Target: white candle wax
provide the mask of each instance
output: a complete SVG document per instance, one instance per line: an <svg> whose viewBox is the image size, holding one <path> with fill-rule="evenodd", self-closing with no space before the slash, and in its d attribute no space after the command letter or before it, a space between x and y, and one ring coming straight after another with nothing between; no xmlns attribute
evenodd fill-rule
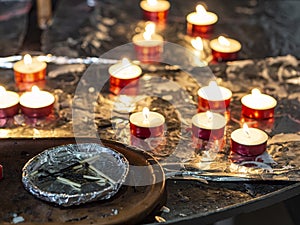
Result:
<svg viewBox="0 0 300 225"><path fill-rule="evenodd" d="M249 108L259 110L265 110L273 108L277 105L277 101L272 97L268 95L264 94L260 94L262 93L257 89L253 89L251 94L244 96L241 100L242 104L248 107Z"/></svg>
<svg viewBox="0 0 300 225"><path fill-rule="evenodd" d="M197 25L210 25L216 23L218 19L218 17L215 13L206 11L204 7L202 5L198 5L196 8L196 12L193 12L187 15L186 19L189 23Z"/></svg>
<svg viewBox="0 0 300 225"><path fill-rule="evenodd" d="M55 99L53 95L50 93L45 91L41 91L35 86L34 85L31 92L26 92L20 96L20 104L25 107L30 108L41 108L46 107L54 103Z"/></svg>
<svg viewBox="0 0 300 225"><path fill-rule="evenodd" d="M225 53L229 53L238 52L241 48L241 44L237 40L229 38L226 38L222 36L219 37L210 41L210 45L211 49L212 49L218 52Z"/></svg>
<svg viewBox="0 0 300 225"><path fill-rule="evenodd" d="M131 114L129 119L131 123L138 127L149 128L157 127L161 126L165 123L165 119L164 116L159 113L150 111L147 116L147 120L145 117L144 112L138 112Z"/></svg>
<svg viewBox="0 0 300 225"><path fill-rule="evenodd" d="M247 132L246 133L244 128L240 128L232 132L231 137L232 140L242 145L251 146L259 145L265 143L268 139L268 135L263 131L259 129L255 128L247 128Z"/></svg>
<svg viewBox="0 0 300 225"><path fill-rule="evenodd" d="M37 57L30 58L32 57L29 55L25 55L23 60L16 62L13 67L14 70L20 72L18 73L28 74L35 73L41 71L45 69L47 65L46 63L38 60Z"/></svg>
<svg viewBox="0 0 300 225"><path fill-rule="evenodd" d="M162 12L168 10L170 7L170 3L168 1L164 0L149 0L145 1L145 0L140 2L140 7L144 10L150 12Z"/></svg>
<svg viewBox="0 0 300 225"><path fill-rule="evenodd" d="M133 40L132 38L133 43L142 47L151 47L155 46L162 45L164 40L162 36L158 34L154 34L150 37L152 38L148 40L147 41L144 37L143 33L135 35L134 34Z"/></svg>
<svg viewBox="0 0 300 225"><path fill-rule="evenodd" d="M11 107L17 105L19 102L19 95L17 93L9 91L6 91L4 87L0 86L0 109L3 109Z"/></svg>
<svg viewBox="0 0 300 225"><path fill-rule="evenodd" d="M114 77L120 79L133 79L139 77L142 73L142 71L140 67L131 63L125 57L121 62L113 65L109 67L109 74Z"/></svg>
<svg viewBox="0 0 300 225"><path fill-rule="evenodd" d="M210 82L208 86L205 86L203 87L198 90L198 94L200 97L209 101L220 101L224 100L229 99L232 97L232 92L228 89L224 87L220 86L218 86L216 82L212 81L213 82Z"/></svg>
<svg viewBox="0 0 300 225"><path fill-rule="evenodd" d="M205 129L208 130L215 130L223 128L226 124L226 120L225 117L217 113L207 112L202 112L204 113L199 113L195 115L192 117L192 121L193 125L199 128Z"/></svg>

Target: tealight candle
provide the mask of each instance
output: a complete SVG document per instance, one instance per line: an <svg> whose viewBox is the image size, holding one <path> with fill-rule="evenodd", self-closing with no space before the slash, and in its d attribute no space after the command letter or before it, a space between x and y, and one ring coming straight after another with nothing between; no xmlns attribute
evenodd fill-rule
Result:
<svg viewBox="0 0 300 225"><path fill-rule="evenodd" d="M243 127L236 130L232 132L231 137L231 150L241 155L248 156L253 156L262 154L266 149L267 139L268 141L268 135L263 131L259 129L255 128L248 128L247 124L244 124Z"/></svg>
<svg viewBox="0 0 300 225"><path fill-rule="evenodd" d="M204 111L209 110L213 111L224 112L229 107L232 95L232 92L228 89L224 87L220 86L219 87L215 81L211 81L208 86L201 87L198 91L198 107L199 111Z"/></svg>
<svg viewBox="0 0 300 225"><path fill-rule="evenodd" d="M138 34L134 35L132 40L134 45L137 56L138 59L143 62L159 61L161 57L163 50L164 38L160 35L155 33L155 25L153 22L149 22L146 26L145 28L145 32L143 33Z"/></svg>
<svg viewBox="0 0 300 225"><path fill-rule="evenodd" d="M167 18L168 12L170 7L170 3L168 1L164 0L144 0L140 2L140 7L142 8L143 12L143 16L144 20L157 22L161 21L165 21Z"/></svg>
<svg viewBox="0 0 300 225"><path fill-rule="evenodd" d="M202 139L206 140L213 139L211 140L223 138L222 137L224 136L224 131L226 123L226 121L225 117L217 113L213 113L209 111L206 111L208 112L199 113L193 116L192 119L192 128L193 136Z"/></svg>
<svg viewBox="0 0 300 225"><path fill-rule="evenodd" d="M127 90L132 90L135 94L138 88L138 84L139 78L142 73L142 72L141 68L137 65L131 63L127 58L123 58L121 62L110 66L108 70L110 75L110 91L116 94L120 93L124 88L125 92Z"/></svg>
<svg viewBox="0 0 300 225"><path fill-rule="evenodd" d="M21 95L20 100L21 109L23 113L29 117L44 117L49 115L52 111L54 104L55 100L54 96L50 93L45 91L40 91L38 87L37 86L33 86L31 92L25 92L25 93Z"/></svg>
<svg viewBox="0 0 300 225"><path fill-rule="evenodd" d="M209 37L207 36L212 33L214 24L218 21L218 17L215 13L211 12L207 12L205 8L201 5L199 3L196 8L196 12L193 12L187 15L186 19L187 21L187 34L191 36L199 36L205 38Z"/></svg>
<svg viewBox="0 0 300 225"><path fill-rule="evenodd" d="M6 91L6 89L4 87L0 86L0 118L11 117L17 114L19 110L19 96L17 93L9 91Z"/></svg>
<svg viewBox="0 0 300 225"><path fill-rule="evenodd" d="M227 38L223 36L219 36L219 37L210 41L210 47L212 51L213 60L220 62L223 61L229 61L236 60L238 57L238 53L241 49L241 43L236 40L229 38Z"/></svg>
<svg viewBox="0 0 300 225"><path fill-rule="evenodd" d="M250 118L259 119L263 119L270 118L274 116L274 110L277 104L277 101L272 97L268 95L264 94L262 94L257 88L253 89L251 94L245 96L241 98L242 108L242 114Z"/></svg>
<svg viewBox="0 0 300 225"><path fill-rule="evenodd" d="M15 82L18 83L24 83L35 82L40 81L45 79L46 73L46 69L47 65L45 62L39 61L36 57L32 58L29 54L26 54L23 60L16 62L13 67L14 72L15 76Z"/></svg>
<svg viewBox="0 0 300 225"><path fill-rule="evenodd" d="M131 134L137 137L142 138L157 137L163 135L164 132L164 128L165 120L164 116L159 113L150 111L147 107L145 107L142 112L138 112L131 114L129 118L130 124L130 130Z"/></svg>

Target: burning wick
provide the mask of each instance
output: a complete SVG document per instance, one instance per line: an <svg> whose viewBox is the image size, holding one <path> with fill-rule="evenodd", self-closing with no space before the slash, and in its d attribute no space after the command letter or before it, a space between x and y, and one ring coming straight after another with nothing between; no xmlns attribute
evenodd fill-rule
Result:
<svg viewBox="0 0 300 225"><path fill-rule="evenodd" d="M230 43L228 39L223 36L219 36L218 38L218 42L223 46L229 47L230 45Z"/></svg>
<svg viewBox="0 0 300 225"><path fill-rule="evenodd" d="M255 88L253 90L252 88L251 94L256 97L259 97L257 96L261 95L261 93L259 89Z"/></svg>
<svg viewBox="0 0 300 225"><path fill-rule="evenodd" d="M207 12L203 5L200 4L196 6L196 10L197 16L201 17L202 15L202 17L207 15Z"/></svg>
<svg viewBox="0 0 300 225"><path fill-rule="evenodd" d="M192 46L198 51L203 51L203 42L201 38L199 37L197 37L191 40L191 42Z"/></svg>
<svg viewBox="0 0 300 225"><path fill-rule="evenodd" d="M249 128L245 122L243 125L243 130L245 134L246 134L249 139L250 137Z"/></svg>
<svg viewBox="0 0 300 225"><path fill-rule="evenodd" d="M209 121L211 121L213 116L212 112L208 111L207 110L206 115Z"/></svg>
<svg viewBox="0 0 300 225"><path fill-rule="evenodd" d="M157 0L147 0L147 3L151 6L156 6L157 4Z"/></svg>
<svg viewBox="0 0 300 225"><path fill-rule="evenodd" d="M24 64L27 65L31 65L32 63L32 57L28 54L27 53L24 57Z"/></svg>
<svg viewBox="0 0 300 225"><path fill-rule="evenodd" d="M143 122L144 124L148 124L149 122L149 116L150 110L146 107L144 107L143 110L143 115L144 119Z"/></svg>
<svg viewBox="0 0 300 225"><path fill-rule="evenodd" d="M155 24L153 22L149 22L146 26L145 28L145 32L143 34L144 39L147 40L151 40L152 36L155 32Z"/></svg>

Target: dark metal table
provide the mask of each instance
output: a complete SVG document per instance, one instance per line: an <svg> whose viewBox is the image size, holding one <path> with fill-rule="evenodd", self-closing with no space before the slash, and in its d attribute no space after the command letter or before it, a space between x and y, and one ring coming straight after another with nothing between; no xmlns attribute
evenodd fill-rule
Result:
<svg viewBox="0 0 300 225"><path fill-rule="evenodd" d="M297 1L248 1L226 1L206 2L209 8L218 13L220 20L216 27L214 35L225 33L240 40L244 46L239 59L256 59L252 61L241 61L236 66L224 63L218 64L211 64L210 67L217 77L226 80L230 75L243 74L257 84L257 74L247 68L248 62L259 71L262 70L254 65L265 65L269 63L263 58L290 54L298 58L300 57L299 40L299 31L292 28L299 19L298 10L300 6ZM162 212L156 211L155 215L159 215L166 219L167 223L178 224L208 224L225 218L271 205L297 195L300 191L299 182L281 181L227 182L210 182L206 184L195 181L168 180L166 186L167 196L165 205L169 208L171 212ZM86 6L85 1L76 0L71 3L67 0L57 3L53 26L43 32L41 39L43 52L73 57L84 56L98 56L113 48L130 41L135 28L140 26L140 13L137 0L124 3L117 1L105 1L99 2L100 6L93 9ZM168 41L186 46L184 16L195 8L196 1L172 1L172 7L168 23L169 28L162 32ZM39 50L36 42L36 34L39 33L35 28L26 34L26 45L22 45L23 36L14 33L20 40L10 39L7 31L7 37L1 40L2 47L13 43L16 48L5 48L3 55L14 54L24 50ZM34 155L29 152L16 152L16 161L0 158L5 167L8 168L10 163L14 163L17 169L15 173L20 175L20 170L24 162ZM282 120L276 124L278 129L270 135L278 134L287 130L299 134L299 124L294 122ZM14 89L12 71L2 70L1 83L7 84ZM57 78L48 80L48 88L55 88L55 83L61 79L68 84L68 76L61 76ZM291 109L295 119L299 119L299 102L296 102ZM27 211L21 207L10 213L17 213L24 216L25 220L29 217ZM61 139L56 136L52 143L54 145L65 143L65 139ZM13 201L27 198L26 193L21 191ZM299 78L299 64L294 67L298 73L295 77L284 77L282 83L291 78ZM12 215L3 215L0 222L10 222ZM151 215L141 222L148 223L154 222L154 216ZM69 136L61 127L57 134L62 137ZM43 139L37 139L36 143L43 150ZM58 91L56 95L62 95L62 99L69 99L70 95L65 95ZM81 66L75 73L80 75L86 68ZM100 38L93 41L93 35L100 31ZM20 17L11 17L14 23L19 24ZM299 93L297 82L293 89L295 93ZM58 67L49 65L49 73ZM17 29L21 33L25 33L24 26ZM6 139L12 143L18 143L17 139ZM64 85L70 92L74 91L69 85ZM98 22L96 15L104 16ZM278 66L275 70L272 74L278 74ZM65 109L61 111L67 114L71 112ZM19 14L26 19L26 9L24 14ZM2 27L8 24L5 18ZM95 25L101 24L100 28L95 29ZM281 63L290 62L285 58ZM106 23L101 22L103 18L107 19ZM276 81L277 77L268 77ZM96 47L96 40L101 47ZM71 73L67 70L64 75ZM35 38L31 41L31 34ZM55 133L55 127L51 128ZM30 224L30 218L26 221ZM27 2L24 7L28 7ZM32 45L32 49L27 47Z"/></svg>

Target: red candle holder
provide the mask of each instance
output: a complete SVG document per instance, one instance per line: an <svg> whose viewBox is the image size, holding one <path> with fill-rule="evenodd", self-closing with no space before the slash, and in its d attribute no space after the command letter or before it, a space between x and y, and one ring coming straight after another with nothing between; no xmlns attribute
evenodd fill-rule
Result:
<svg viewBox="0 0 300 225"><path fill-rule="evenodd" d="M274 111L277 104L277 102L274 98L270 96L265 94L261 94L259 90L257 89L253 89L251 94L245 96L241 99L242 107L242 115L254 119L266 119L274 117Z"/></svg>
<svg viewBox="0 0 300 225"><path fill-rule="evenodd" d="M143 139L151 137L156 137L160 136L164 134L164 128L165 118L160 114L156 112L149 112L146 117L145 114L144 109L143 112L139 112L131 114L129 119L130 123L130 133L135 136Z"/></svg>
<svg viewBox="0 0 300 225"><path fill-rule="evenodd" d="M0 163L0 180L3 179L3 167Z"/></svg>
<svg viewBox="0 0 300 225"><path fill-rule="evenodd" d="M19 109L19 96L17 93L9 91L7 91L2 87L0 85L0 118L12 117L18 113Z"/></svg>
<svg viewBox="0 0 300 225"><path fill-rule="evenodd" d="M19 91L23 92L26 91L30 91L33 86L37 86L40 89L44 89L46 85L46 80L39 80L41 81L33 82L22 82L16 83L16 85Z"/></svg>
<svg viewBox="0 0 300 225"><path fill-rule="evenodd" d="M275 120L274 117L266 118L268 119L259 120L250 118L242 115L240 121L243 123L247 123L249 127L257 128L263 130L272 130L274 128L274 124Z"/></svg>
<svg viewBox="0 0 300 225"><path fill-rule="evenodd" d="M226 123L226 121L225 117L221 115L216 113L207 112L205 113L199 113L193 116L192 121L192 132L195 137L206 140L212 139L212 140L221 138L224 136L224 132Z"/></svg>
<svg viewBox="0 0 300 225"><path fill-rule="evenodd" d="M231 137L231 150L234 152L244 156L256 156L262 154L266 149L267 142L268 138L268 135L263 131L256 128L248 128L247 127L248 131L243 130L245 129L240 128L232 132Z"/></svg>
<svg viewBox="0 0 300 225"><path fill-rule="evenodd" d="M129 85L123 88L116 86L110 85L110 92L116 95L120 95L137 96L139 93L139 83L134 84L136 85Z"/></svg>
<svg viewBox="0 0 300 225"><path fill-rule="evenodd" d="M236 40L230 38L226 38L222 36L219 37L210 41L210 47L212 51L213 60L217 62L233 61L237 59L238 59L238 54L241 49L241 43Z"/></svg>
<svg viewBox="0 0 300 225"><path fill-rule="evenodd" d="M153 62L157 62L161 61L161 56L163 52L163 39L159 40L143 41L136 41L134 37L133 41L134 47L136 54L137 59L142 62L145 63Z"/></svg>
<svg viewBox="0 0 300 225"><path fill-rule="evenodd" d="M187 34L194 37L197 36L204 38L209 38L213 31L215 23L217 23L218 19L217 15L215 13L211 12L207 12L205 8L201 5L197 5L196 10L196 12L193 12L187 15L186 19L187 21Z"/></svg>
<svg viewBox="0 0 300 225"><path fill-rule="evenodd" d="M142 7L143 13L143 19L147 21L159 22L168 20L167 19L168 13L169 12L170 4L168 1L164 0L165 1L160 0L156 1L157 0L152 1L146 0L148 1L141 1L140 4L141 9Z"/></svg>
<svg viewBox="0 0 300 225"><path fill-rule="evenodd" d="M219 86L214 82L209 82L211 83L207 86L203 87L198 90L198 110L199 112L208 110L216 112L223 112L227 109L229 108L232 95L232 92L228 89L224 87Z"/></svg>
<svg viewBox="0 0 300 225"><path fill-rule="evenodd" d="M20 83L27 83L36 82L42 80L44 80L46 76L46 69L47 65L45 62L39 61L36 57L32 58L31 57L30 55L25 55L23 60L16 62L13 67L15 77L15 81L17 84Z"/></svg>
<svg viewBox="0 0 300 225"><path fill-rule="evenodd" d="M217 152L220 152L224 146L225 142L224 137L217 139L207 140L199 138L196 136L192 135L192 138L193 146L195 149L195 153L197 153L197 154L203 151L209 150L213 150L212 149Z"/></svg>
<svg viewBox="0 0 300 225"><path fill-rule="evenodd" d="M118 93L124 92L124 94L129 93L127 94L133 95L137 94L137 91L139 83L139 78L142 73L142 71L140 67L129 62L128 59L124 58L121 62L110 66L108 70L110 75L110 91L115 94L120 94Z"/></svg>
<svg viewBox="0 0 300 225"><path fill-rule="evenodd" d="M52 110L54 106L55 99L53 95L51 93L44 91L40 91L37 87L33 88L32 92L26 92L20 96L20 106L21 110L26 116L31 117L45 117L51 114ZM37 88L37 90L34 89Z"/></svg>

